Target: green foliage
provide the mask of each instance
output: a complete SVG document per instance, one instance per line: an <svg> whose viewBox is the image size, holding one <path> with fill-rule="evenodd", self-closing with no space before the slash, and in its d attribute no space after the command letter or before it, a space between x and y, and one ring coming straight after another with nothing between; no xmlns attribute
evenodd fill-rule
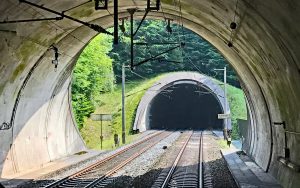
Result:
<svg viewBox="0 0 300 188"><path fill-rule="evenodd" d="M103 137L104 135L103 149L112 149L114 141L113 140L113 136L116 132L116 134L121 135L121 126L122 122L121 111L121 84L118 84L114 90L110 92L105 93L101 95L101 99L106 102L102 105L97 107L95 113L113 113L113 122L103 122ZM145 81L137 80L133 82L126 84L126 103L125 107L126 113L126 139L128 143L136 137L136 135L132 135L131 132L134 121L136 109L145 91L156 81L161 77L156 77ZM86 143L89 148L98 149L100 148L100 138L99 140L100 132L100 122L96 122L89 119L86 119L84 123L85 125L80 131Z"/></svg>
<svg viewBox="0 0 300 188"><path fill-rule="evenodd" d="M166 23L161 21L145 20L135 37L135 42L154 43L159 43L174 42L179 43L184 42L185 44L184 48L179 48L161 56L161 60L150 61L136 68L135 72L143 76L154 76L162 73L178 71L197 71L220 80L223 80L223 74L220 72L216 72L212 69L218 68L222 68L226 65L228 67L227 78L229 84L239 87L238 79L232 69L228 66L227 62L217 50L212 45L190 30L183 28L182 30L181 26L173 24L172 27L172 34L166 33ZM127 22L125 25L126 30L121 39L121 43L113 47L113 49L109 54L115 63L113 65L115 74L121 75L121 63L129 63L130 55L130 27ZM134 52L135 50L134 58L134 62L137 63L143 60L160 53L177 45L159 45L139 46L135 45ZM137 79L136 75L129 75L128 79ZM166 60L182 62L183 63L173 63L165 61ZM138 21L134 23L134 28L137 28ZM116 80L120 83L120 78Z"/></svg>
<svg viewBox="0 0 300 188"><path fill-rule="evenodd" d="M101 35L96 36L83 51L78 60L73 72L72 91L72 103L76 120L79 128L82 128L85 117L87 117L95 110L95 106L101 105L100 94L107 92L112 91L114 87L114 78L112 66L112 62L111 58L107 54L112 48L112 44L111 42L112 38L104 34L99 34Z"/></svg>
<svg viewBox="0 0 300 188"><path fill-rule="evenodd" d="M242 90L238 88L232 87L227 87L227 91L228 91L227 97L229 104L232 116L231 118L232 122L232 138L235 139L240 139L238 126L237 122L237 119L240 119L247 120L247 111L244 94Z"/></svg>
<svg viewBox="0 0 300 188"><path fill-rule="evenodd" d="M239 88L237 88L228 84L226 88L227 88L227 98L230 108L231 113L232 133L232 139L239 139L239 131L237 121L237 119L240 119L247 120L247 110L244 95L243 91ZM224 83L217 80L213 80L218 84L222 84ZM224 87L223 84L222 87Z"/></svg>

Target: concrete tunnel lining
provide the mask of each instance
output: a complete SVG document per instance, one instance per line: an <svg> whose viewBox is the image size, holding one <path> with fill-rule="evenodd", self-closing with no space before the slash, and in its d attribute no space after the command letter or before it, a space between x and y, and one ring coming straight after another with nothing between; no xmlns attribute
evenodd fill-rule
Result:
<svg viewBox="0 0 300 188"><path fill-rule="evenodd" d="M71 39L75 39L71 36L70 36L66 38L67 41L64 40L57 44L65 44L64 43L65 41L67 45L65 46L68 47L70 46L75 47L84 45L80 43L82 42L76 41L75 42ZM75 33L77 32L79 33L83 32L87 34L92 32L88 29L84 27L80 28L84 30L81 30L80 32L77 30L76 29ZM75 43L73 44L75 45L71 45L67 42L73 43ZM70 59L70 57L66 56L65 57L65 58ZM64 46L62 46L64 45L60 46L60 48L64 48ZM49 58L46 60L44 61L48 61L51 59ZM67 49L70 50L71 50L71 51L75 49L70 48L72 49ZM46 66L49 68L51 65ZM48 56L50 56L49 54ZM74 36L74 33L73 34ZM63 71L63 68L62 69Z"/></svg>
<svg viewBox="0 0 300 188"><path fill-rule="evenodd" d="M277 162L277 156L284 156L284 136L282 127L273 127L272 123L276 121L286 121L288 130L300 131L299 103L294 103L300 98L300 88L299 81L300 63L299 45L300 41L299 12L300 2L290 0L286 1L275 1L271 0L250 2L244 1L239 2L236 12L234 1L199 1L185 0L182 5L184 25L203 37L215 46L233 66L240 78L248 101L253 113L254 121L252 127L254 138L248 153L263 169L268 170L279 179L281 183L288 186L300 184L300 175ZM1 104L0 122L8 122L19 91L22 91L21 100L15 119L13 136L11 130L0 132L0 138L8 142L0 142L1 154L0 156L2 175L15 173L26 168L13 169L23 164L20 158L27 158L27 167L35 167L46 163L53 159L68 155L78 150L78 148L58 154L54 153L54 158L43 158L33 161L36 147L32 144L35 140L27 139L24 146L22 140L36 136L38 142L49 134L53 137L59 137L56 132L42 131L31 131L42 129L36 122L55 130L57 123L57 119L46 120L44 115L47 107L51 105L49 113L61 108L61 102L47 103L57 97L52 94L55 88L60 88L57 93L66 93L67 87L55 87L61 85L67 86L71 73L66 71L68 66L76 61L76 55L96 33L86 28L67 20L63 20L56 23L61 29L53 24L36 23L1 26L0 47L1 51L0 72L2 78L0 82ZM33 17L37 18L41 16L49 17L53 15L18 4L13 1L1 1L1 19L6 19L8 14L10 19L16 19L24 17ZM94 21L106 27L111 26L112 18L105 12L94 12L92 5L86 5L82 11L75 10L70 13L87 21ZM54 72L50 63L52 55L47 49L52 43L56 43L62 53L61 62L57 73ZM288 146L292 152L290 160L296 163L300 163L299 146L300 138L292 133L288 138ZM234 34L234 48L228 48L226 44L230 35L229 25L235 11L237 15L238 30ZM121 16L129 16L125 12L128 7L145 7L145 2L141 1L132 2L119 0ZM59 10L67 9L77 2L64 3L57 1L38 1L46 6ZM175 18L178 13L176 9L163 1L165 15L170 18ZM22 89L22 83L30 70L38 60L41 62L30 78L26 87ZM154 18L163 18L162 13L151 13ZM26 151L33 151L26 156L22 156L22 148ZM21 135L18 134L25 126L28 131ZM59 79L64 71L66 79ZM62 116L61 119L69 119ZM63 101L69 100L65 97Z"/></svg>
<svg viewBox="0 0 300 188"><path fill-rule="evenodd" d="M223 89L221 87L208 77L198 73L194 72L177 72L175 73L171 73L166 75L153 84L145 93L140 102L137 109L136 114L133 130L145 131L146 130L151 129L149 117L150 115L150 110L154 99L164 90L170 87L182 84L187 83L193 84L200 87L204 87L208 90L211 91L221 107L223 113L225 108L224 93ZM226 120L227 122L228 129L231 129L231 120L230 118ZM227 100L227 112L230 113L230 108Z"/></svg>

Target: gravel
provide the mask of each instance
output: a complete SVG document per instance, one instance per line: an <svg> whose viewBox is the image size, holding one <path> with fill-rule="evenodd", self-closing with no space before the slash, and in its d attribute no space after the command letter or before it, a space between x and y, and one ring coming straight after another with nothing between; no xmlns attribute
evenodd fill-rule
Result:
<svg viewBox="0 0 300 188"><path fill-rule="evenodd" d="M233 179L224 159L222 157L220 150L221 149L218 143L219 138L214 135L210 132L205 130L204 134L203 143L204 151L203 155L204 163L203 162L204 170L204 183L207 187L222 188L224 187L229 188L237 188L237 187Z"/></svg>
<svg viewBox="0 0 300 188"><path fill-rule="evenodd" d="M180 132L174 132L144 153L129 163L110 178L106 180L108 187L121 188L133 187L138 188L144 188L151 187L161 172L169 168L173 162L182 145L184 138L185 133L181 134ZM222 187L235 188L237 187L228 169L224 160L221 155L218 142L219 138L215 136L210 132L206 130L204 138L204 179L205 187ZM138 139L131 144L124 146L112 151L107 151L89 159L55 172L42 177L34 181L18 187L38 187L42 185L45 185L52 181L66 177L94 163L121 150L125 147L127 147L139 141ZM148 135L153 134L157 131L148 131L140 135L140 139Z"/></svg>
<svg viewBox="0 0 300 188"><path fill-rule="evenodd" d="M172 143L176 141L181 134L179 132L175 132L163 140L134 160L128 164L115 174L114 174L112 182L108 187L113 187L115 188L120 187L124 188L135 187L140 187L144 188L151 187L156 178L161 171L161 169L154 168L155 163L157 163L162 155L167 152L168 149L163 149L164 146L171 147Z"/></svg>
<svg viewBox="0 0 300 188"><path fill-rule="evenodd" d="M116 153L117 152L138 142L142 139L148 135L154 134L158 131L151 130L150 131L146 131L140 134L139 138L130 144L129 144L122 146L115 150L108 151L104 151L98 155L95 156L88 159L75 164L69 166L65 168L61 169L58 170L49 174L42 176L35 180L26 182L16 187L22 188L41 187L51 183L59 179L69 176L94 163Z"/></svg>

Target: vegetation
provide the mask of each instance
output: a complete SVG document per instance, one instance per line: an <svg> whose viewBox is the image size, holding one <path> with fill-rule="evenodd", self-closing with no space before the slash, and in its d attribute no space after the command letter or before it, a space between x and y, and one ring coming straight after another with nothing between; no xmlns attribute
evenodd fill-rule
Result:
<svg viewBox="0 0 300 188"><path fill-rule="evenodd" d="M76 120L80 129L83 125L84 119L87 117L95 110L96 106L101 105L102 102L100 97L101 93L111 92L114 88L114 78L112 66L112 60L107 54L112 48L111 40L108 36L104 35L99 35L94 38L84 50L80 56L74 69L72 87L72 103Z"/></svg>
<svg viewBox="0 0 300 188"><path fill-rule="evenodd" d="M95 113L113 113L113 122L103 122L103 130L104 135L103 149L111 149L114 144L113 135L116 134L121 135L121 125L122 121L121 112L121 86L122 85L118 84L115 90L101 95L102 100L106 102L101 104L103 105L97 107ZM125 102L126 106L126 120L125 118L126 126L126 141L129 142L137 136L131 134L132 126L134 121L136 109L139 103L147 88L149 88L154 82L160 78L160 76L147 80L137 80L126 84L126 98ZM100 148L100 122L96 122L89 119L85 120L85 126L81 130L82 135L86 143L89 148Z"/></svg>
<svg viewBox="0 0 300 188"><path fill-rule="evenodd" d="M239 88L229 85L227 85L227 98L230 108L231 117L232 129L232 139L239 139L239 131L237 121L239 119L247 120L247 110L244 95L243 91ZM221 81L217 80L214 79L215 82L223 86Z"/></svg>
<svg viewBox="0 0 300 188"><path fill-rule="evenodd" d="M179 48L161 56L161 59L148 62L136 68L135 72L145 77L154 76L162 73L178 71L197 71L220 80L223 80L223 73L214 71L215 68L222 68L227 65L227 82L234 86L239 87L238 79L233 70L229 66L227 62L217 50L209 43L191 31L174 24L172 26L172 34L170 34L165 30L166 26L165 22L160 21L146 20L135 37L135 42L139 42L151 44L156 43L168 43L172 42L179 43L184 42L185 44L183 48ZM109 55L113 60L114 64L113 65L115 74L121 75L121 65L125 62L129 62L130 44L130 40L129 36L130 28L127 23L125 26L125 32L121 38L121 44L115 46L109 54ZM134 58L134 62L136 63L162 52L177 45L156 45L140 46L136 45L134 49L135 53ZM136 75L129 75L129 79L137 79ZM168 60L180 62L182 63L174 63L168 62ZM136 21L134 29L138 26ZM116 80L120 83L120 78Z"/></svg>
<svg viewBox="0 0 300 188"><path fill-rule="evenodd" d="M111 92L105 93L101 95L102 100L106 102L102 105L97 107L95 113L114 113L114 122L103 122L103 128L104 136L103 149L111 149L114 143L112 135L116 133L121 136L121 86L122 85L118 84L115 90ZM164 74L148 80L137 80L126 84L126 124L127 136L130 141L136 137L130 134L134 120L135 116L135 112L139 102L147 89L153 85L156 81L166 75ZM246 108L243 93L240 89L230 85L228 85L227 88L228 92L227 96L230 103L230 107L232 115L233 134L232 135L234 139L238 139L237 119L246 119ZM82 135L87 144L88 147L93 148L100 148L100 122L95 122L89 119L85 120L85 126L81 130ZM215 81L219 83L221 81ZM128 75L130 74L128 71Z"/></svg>
<svg viewBox="0 0 300 188"><path fill-rule="evenodd" d="M121 88L120 84L121 78L121 66L123 63L128 64L129 54L129 28L126 22L126 32L122 35L120 45L112 46L112 37L104 34L100 34L93 39L83 51L79 58L74 70L72 86L72 103L76 120L83 137L90 148L100 148L100 122L94 122L88 118L91 113L109 113L113 114L113 122L103 122L104 143L103 147L107 149L111 148L113 144L113 140L112 135L116 133L121 136ZM137 106L146 89L150 87L160 76L163 73L178 71L196 71L213 77L221 81L223 80L223 75L220 71L218 72L213 71L214 68L221 68L228 66L226 60L208 43L200 37L189 30L180 27L176 25L172 25L173 32L170 34L165 31L165 23L161 21L155 21L147 20L140 29L137 36L135 38L135 42L153 43L158 42L162 43L167 42L185 42L184 48L179 48L167 54L162 55L160 59L146 63L138 67L134 71L137 75L127 71L126 98L126 125L127 135L131 135L130 132L134 119ZM237 78L233 70L228 67L228 82L237 87L228 87L228 94L233 120L234 129L233 136L237 138L236 118L244 118L246 110L242 91L238 89L239 85ZM135 48L135 62L139 62L165 50L175 45L150 45L148 46L139 46ZM168 62L168 60L182 62L180 63L174 63ZM141 77L153 78L146 80L141 80ZM129 140L134 138L134 136L129 136Z"/></svg>

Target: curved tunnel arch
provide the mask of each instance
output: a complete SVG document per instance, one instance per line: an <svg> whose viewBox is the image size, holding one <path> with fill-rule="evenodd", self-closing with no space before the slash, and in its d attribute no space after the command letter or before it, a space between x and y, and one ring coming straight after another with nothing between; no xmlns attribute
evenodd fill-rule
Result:
<svg viewBox="0 0 300 188"><path fill-rule="evenodd" d="M263 169L270 170L284 184L289 185L299 183L299 176L289 169L277 163L277 156L284 156L284 136L282 128L274 127L272 122L279 121L286 121L288 130L300 131L300 120L298 112L300 104L295 102L300 96L300 87L298 83L300 78L299 51L299 12L300 3L295 1L256 1L251 4L246 1L241 1L236 11L237 15L238 29L233 35L234 48L228 48L227 44L230 34L229 24L233 18L235 2L231 1L199 1L185 0L182 5L184 25L204 38L215 46L231 64L239 76L254 116L253 128L255 139L253 139L250 154ZM33 23L29 26L22 24L1 26L0 48L1 52L1 73L0 89L1 97L0 122L9 122L17 98L21 99L16 112L13 135L11 130L0 132L0 137L7 142L1 142L2 153L0 158L6 161L0 164L2 175L15 173L27 169L18 167L19 160L16 153L22 148L27 151L35 140L29 139L37 135L38 140L42 140L50 136L58 137L57 133L52 131L37 131L41 128L36 124L47 124L48 128L55 130L57 123L57 119L46 119L45 111L59 115L58 109L69 111L68 103L61 103L69 98L62 94L67 92L70 74L67 67L72 67L78 53L96 33L87 28L66 20L56 23L63 29L57 32L54 24ZM37 10L9 1L1 2L2 13L1 18L6 19L6 15L11 15L10 19L26 16L37 17L41 15L51 17L52 15L44 12L39 14ZM92 5L85 5L83 11L69 13L88 21L92 20L106 27L111 26L112 18L105 12L94 12ZM56 43L62 53L60 66L57 73L54 72L50 63L52 54L47 49L52 43ZM299 149L296 144L300 142L300 138L292 134L288 136L288 146L292 152L290 160L299 163ZM134 6L145 7L145 1L137 1L137 5L127 1L120 0L120 17L127 16L126 9ZM29 162L28 167L44 164L49 161L71 153L79 149L75 148L52 157L44 157L39 161ZM44 2L47 6L58 10L68 9L74 2L67 4L57 1ZM163 2L166 16L173 18L180 14L172 6ZM25 133L24 137L28 139L28 144L22 144L18 138L21 130ZM63 124L72 125L70 118L61 117ZM158 18L163 18L162 13L152 13L151 16ZM78 140L78 145L84 148L82 141L74 135L73 139ZM60 101L53 93L61 94L63 96ZM26 77L30 74L30 69L36 67L27 81ZM72 132L76 134L76 127ZM38 130L31 132L32 128ZM28 160L33 157L29 155ZM47 108L51 104L51 109ZM289 177L294 177L291 181ZM38 61L39 65L35 67ZM24 128L28 129L27 133Z"/></svg>
<svg viewBox="0 0 300 188"><path fill-rule="evenodd" d="M146 91L141 100L139 104L137 109L136 114L133 130L145 131L146 130L151 129L149 118L149 113L151 104L152 104L154 99L163 91L170 87L185 83L189 83L206 89L206 90L211 92L213 96L214 96L221 107L223 112L227 105L227 113L230 113L230 107L227 101L225 106L224 96L224 92L222 88L217 84L209 78L205 76L198 73L192 72L177 72L175 73L170 73L166 75L155 83ZM230 117L227 121L227 129L231 129L231 120ZM224 124L225 127L225 121Z"/></svg>

